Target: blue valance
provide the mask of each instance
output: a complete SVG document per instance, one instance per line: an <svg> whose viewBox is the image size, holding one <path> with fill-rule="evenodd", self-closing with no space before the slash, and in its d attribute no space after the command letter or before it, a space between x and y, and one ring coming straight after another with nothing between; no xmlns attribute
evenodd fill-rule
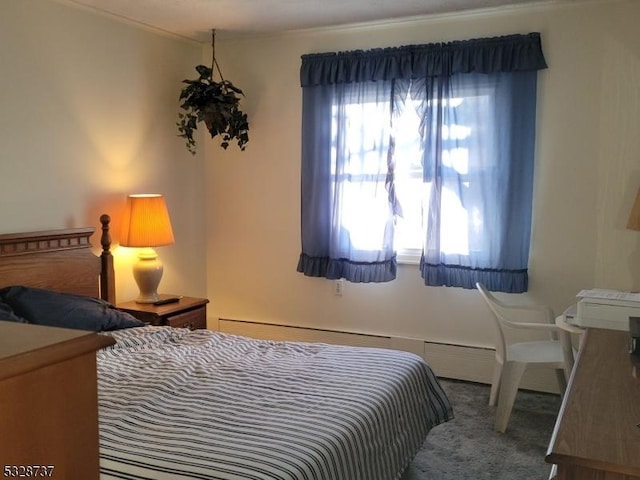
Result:
<svg viewBox="0 0 640 480"><path fill-rule="evenodd" d="M301 86L305 87L319 85L398 79L413 79L461 73L487 73L533 71L547 68L541 45L540 33L533 33L442 43L415 45L377 49L303 55L300 73Z"/></svg>

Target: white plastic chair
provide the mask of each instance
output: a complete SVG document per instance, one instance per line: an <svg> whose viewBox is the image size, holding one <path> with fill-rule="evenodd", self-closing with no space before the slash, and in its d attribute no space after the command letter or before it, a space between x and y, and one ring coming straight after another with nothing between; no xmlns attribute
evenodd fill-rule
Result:
<svg viewBox="0 0 640 480"><path fill-rule="evenodd" d="M495 405L498 399L497 413L494 427L496 431L504 433L507 427L520 382L527 366L533 364L555 368L561 392L564 393L570 372L569 367L565 362L565 355L562 342L558 340L558 333L563 333L555 324L555 315L550 307L539 305L510 305L499 301L480 283L476 283L476 287L485 300L496 322L499 341L496 346L496 362L493 374L489 401L489 405ZM509 343L505 332L507 328L546 331L551 335L549 340ZM542 322L527 322L519 321L523 316L529 319L536 315L541 318Z"/></svg>

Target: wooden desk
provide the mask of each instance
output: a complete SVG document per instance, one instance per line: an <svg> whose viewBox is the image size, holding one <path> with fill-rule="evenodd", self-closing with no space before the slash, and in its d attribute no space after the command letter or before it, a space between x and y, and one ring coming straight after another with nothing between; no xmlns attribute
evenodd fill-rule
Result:
<svg viewBox="0 0 640 480"><path fill-rule="evenodd" d="M0 465L2 477L48 477L62 479L76 479L97 480L99 476L99 458L96 350L114 342L113 338L84 331L0 321Z"/></svg>
<svg viewBox="0 0 640 480"><path fill-rule="evenodd" d="M640 361L636 366L628 352L629 332L595 329L586 329L573 373L556 424L546 458L547 463L555 464L551 477L560 480L640 480L640 414Z"/></svg>

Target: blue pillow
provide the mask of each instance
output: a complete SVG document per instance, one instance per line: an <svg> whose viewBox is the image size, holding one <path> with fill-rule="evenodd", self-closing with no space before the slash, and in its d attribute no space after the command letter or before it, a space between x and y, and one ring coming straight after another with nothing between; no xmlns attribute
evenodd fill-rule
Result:
<svg viewBox="0 0 640 480"><path fill-rule="evenodd" d="M4 303L0 302L0 321L9 321L21 323L29 323L25 319L19 316L14 313L10 306Z"/></svg>
<svg viewBox="0 0 640 480"><path fill-rule="evenodd" d="M91 297L57 292L39 288L20 286L10 286L0 290L0 300L7 304L17 316L25 319L29 323L75 329L95 331L108 331L146 325L129 314L119 310L109 303L105 301Z"/></svg>

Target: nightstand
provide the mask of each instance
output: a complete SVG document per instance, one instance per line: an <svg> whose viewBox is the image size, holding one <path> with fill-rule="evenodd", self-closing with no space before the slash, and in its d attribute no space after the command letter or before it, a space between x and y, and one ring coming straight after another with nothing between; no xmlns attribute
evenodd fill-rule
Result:
<svg viewBox="0 0 640 480"><path fill-rule="evenodd" d="M188 328L192 330L207 328L206 317L206 306L209 300L204 298L187 297L183 297L177 302L156 306L152 304L143 304L132 301L122 303L115 305L118 309L129 313L141 321L154 325L161 325L170 326L178 328ZM174 297L178 295L162 294L159 298Z"/></svg>

